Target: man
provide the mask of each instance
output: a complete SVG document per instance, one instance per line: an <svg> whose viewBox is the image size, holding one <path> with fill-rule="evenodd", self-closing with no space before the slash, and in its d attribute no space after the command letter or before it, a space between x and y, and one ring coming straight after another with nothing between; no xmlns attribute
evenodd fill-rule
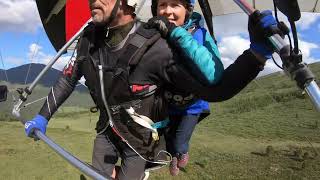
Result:
<svg viewBox="0 0 320 180"><path fill-rule="evenodd" d="M162 163L157 160L162 145L161 130L164 126L167 115L167 103L164 97L164 90L167 85L174 86L181 89L187 89L196 94L212 101L221 100L220 94L213 94L216 88L212 86L205 86L192 76L179 60L180 55L173 52L164 39L160 38L160 34L155 29L145 29L135 17L135 11L145 2L140 0L89 0L93 23L86 28L81 39L77 52L77 58L66 67L62 76L56 83L39 113L34 119L25 124L26 135L33 137L33 132L35 128L45 133L48 121L64 101L69 97L80 78L84 75L86 83L92 97L100 111L100 115L96 129L98 134L94 142L92 162L94 167L102 174L106 176L111 176L116 162L121 158L121 166L116 175L116 179L139 179L143 178L146 162ZM262 69L265 59L257 60L260 55L249 50L238 58L232 67L227 71L240 72L245 80L236 81L235 87L228 91L224 98L229 98L240 90L255 77ZM150 21L151 26L155 25ZM237 80L238 76L233 78Z"/></svg>

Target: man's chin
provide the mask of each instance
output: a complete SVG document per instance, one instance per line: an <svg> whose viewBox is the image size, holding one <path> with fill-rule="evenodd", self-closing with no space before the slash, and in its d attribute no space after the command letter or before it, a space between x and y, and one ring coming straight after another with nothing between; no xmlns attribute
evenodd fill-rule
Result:
<svg viewBox="0 0 320 180"><path fill-rule="evenodd" d="M105 20L102 16L96 15L92 17L92 21L95 25L102 26L106 24Z"/></svg>

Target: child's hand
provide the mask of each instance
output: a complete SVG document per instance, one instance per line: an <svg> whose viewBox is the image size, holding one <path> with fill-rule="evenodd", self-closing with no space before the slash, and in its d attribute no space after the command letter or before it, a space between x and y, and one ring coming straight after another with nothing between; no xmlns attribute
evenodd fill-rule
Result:
<svg viewBox="0 0 320 180"><path fill-rule="evenodd" d="M170 36L171 32L177 27L176 25L170 22L169 22L167 18L163 16L156 16L152 18L143 26L148 29L154 28L158 30L162 36L162 37L166 38L166 37Z"/></svg>

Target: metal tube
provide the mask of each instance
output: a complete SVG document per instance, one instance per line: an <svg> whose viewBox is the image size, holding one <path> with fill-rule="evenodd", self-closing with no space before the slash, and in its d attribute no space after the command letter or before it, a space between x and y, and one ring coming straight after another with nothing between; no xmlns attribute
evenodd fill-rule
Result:
<svg viewBox="0 0 320 180"><path fill-rule="evenodd" d="M64 45L50 61L46 66L38 75L28 88L28 89L31 93L32 91L40 80L44 75L53 65L68 48L76 39L80 36L84 29L87 25L89 23L93 20L90 18L80 29L68 42ZM14 106L12 113L13 114L16 116L20 117L19 113L21 105L23 104L23 100L21 99L19 99L17 103ZM29 94L25 92L21 95L26 99L28 98Z"/></svg>
<svg viewBox="0 0 320 180"><path fill-rule="evenodd" d="M315 106L318 111L320 111L320 90L316 82L314 80L312 81L307 85L305 89L308 94L309 95L312 102Z"/></svg>
<svg viewBox="0 0 320 180"><path fill-rule="evenodd" d="M107 178L98 173L86 164L81 161L68 152L58 145L48 137L40 131L36 129L35 132L34 132L37 137L43 141L52 149L56 152L62 157L75 167L88 176L94 179L99 180L107 180Z"/></svg>
<svg viewBox="0 0 320 180"><path fill-rule="evenodd" d="M268 40L272 43L275 48L277 53L279 53L282 48L288 45L281 37L279 34L276 34L272 36L267 38L270 39Z"/></svg>
<svg viewBox="0 0 320 180"><path fill-rule="evenodd" d="M249 15L253 13L255 10L252 6L251 8L251 5L244 0L234 0L234 1L245 13Z"/></svg>
<svg viewBox="0 0 320 180"><path fill-rule="evenodd" d="M36 129L35 128L34 132L37 137L44 142L52 149L56 152L66 160L72 165L88 176L94 179L101 180L105 180L109 179L105 177L98 173L89 166L81 161L65 150L40 131ZM55 57L50 61L33 82L29 88L31 92L35 86L42 77L48 70L67 49L81 34L84 29L91 20L91 19L64 45L61 49L60 49ZM20 113L20 106L21 106L23 102L20 98L19 101L15 104L13 109L12 114L17 118L24 124L27 122L26 120L21 118ZM26 97L29 95L25 92L22 96Z"/></svg>
<svg viewBox="0 0 320 180"><path fill-rule="evenodd" d="M39 74L29 87L29 91L32 91L38 82L42 77L53 65L60 57L68 48L76 39L80 36L84 29L91 20L91 19L86 23L85 23L77 33L61 48L53 58Z"/></svg>
<svg viewBox="0 0 320 180"><path fill-rule="evenodd" d="M107 178L103 176L97 172L89 166L71 154L65 150L44 134L40 131L37 128L36 130L35 128L34 133L36 136L37 137L44 142L52 149L62 157L66 160L72 165L88 176L94 179L101 180L105 180L110 179L112 178ZM20 117L15 117L23 124L24 124L28 121Z"/></svg>

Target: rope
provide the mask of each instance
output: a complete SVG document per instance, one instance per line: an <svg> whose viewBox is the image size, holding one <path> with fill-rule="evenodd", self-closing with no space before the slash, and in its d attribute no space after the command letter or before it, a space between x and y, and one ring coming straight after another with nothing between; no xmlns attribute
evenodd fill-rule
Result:
<svg viewBox="0 0 320 180"><path fill-rule="evenodd" d="M4 62L3 57L1 52L2 52L0 48L0 58L3 68L3 69L5 76L6 80L5 84L8 85L9 84L9 80L6 68L4 64ZM14 102L16 102L16 98L15 98L14 94L11 94L13 101ZM10 88L9 91L10 93Z"/></svg>
<svg viewBox="0 0 320 180"><path fill-rule="evenodd" d="M36 55L36 53L39 51L35 50L34 50L32 55L30 59L31 63L29 65L27 73L24 84L26 85L30 71L33 60ZM38 34L36 44L38 47L39 41L40 37L39 39L39 34Z"/></svg>
<svg viewBox="0 0 320 180"><path fill-rule="evenodd" d="M26 104L25 105L21 107L21 109L25 108L30 105L40 101L47 98L47 95L46 97L42 97L42 98L36 100Z"/></svg>
<svg viewBox="0 0 320 180"><path fill-rule="evenodd" d="M6 68L5 67L2 55L1 50L0 48L0 57L2 64L2 65L4 69L3 68L5 76L6 78L6 80L9 84L9 81Z"/></svg>

